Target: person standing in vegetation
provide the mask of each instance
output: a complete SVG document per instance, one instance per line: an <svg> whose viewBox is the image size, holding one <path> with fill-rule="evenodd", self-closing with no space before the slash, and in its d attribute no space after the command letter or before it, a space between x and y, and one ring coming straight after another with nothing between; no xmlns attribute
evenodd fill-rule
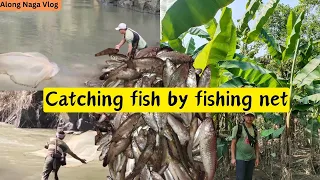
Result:
<svg viewBox="0 0 320 180"><path fill-rule="evenodd" d="M86 164L86 160L84 159L79 158L77 155L72 152L68 146L63 140L65 138L65 134L64 131L58 131L56 134L56 138L51 138L49 142L45 147L48 151L45 161L43 169L42 178L41 180L48 180L51 171L55 171L55 180L59 179L57 174L60 167L66 165L66 152L74 158L85 164Z"/></svg>
<svg viewBox="0 0 320 180"><path fill-rule="evenodd" d="M147 44L145 40L135 31L127 27L128 26L124 23L120 23L115 29L121 33L119 34L123 34L123 38L120 42L120 43L115 46L115 49L120 49L122 45L126 42L128 43L128 51L127 56L134 55L136 51L136 50L140 50L146 48L147 46Z"/></svg>
<svg viewBox="0 0 320 180"><path fill-rule="evenodd" d="M231 164L236 167L236 180L252 180L253 172L255 167L259 166L259 153L258 134L257 130L253 122L255 119L255 113L246 112L244 116L244 121L235 126L232 131L231 154Z"/></svg>

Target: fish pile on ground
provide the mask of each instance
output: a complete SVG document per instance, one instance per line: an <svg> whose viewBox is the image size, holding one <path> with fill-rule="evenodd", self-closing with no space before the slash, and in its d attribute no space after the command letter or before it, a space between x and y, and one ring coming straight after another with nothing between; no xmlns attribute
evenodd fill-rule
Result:
<svg viewBox="0 0 320 180"><path fill-rule="evenodd" d="M201 113L126 113L118 112L111 122L114 128L114 132L105 134L97 140L98 149L101 153L99 158L103 163L103 167L108 166L110 173L110 179L117 180L147 179L162 180L198 180L203 179L212 180L217 167L217 159L216 144L217 140L214 122L209 116L209 114ZM201 70L195 69L192 65L194 60L190 56L173 51L166 48L152 47L137 52L134 59L128 61L125 55L121 55L116 51L112 54L109 49L109 55L112 59L106 61L107 65L104 69L104 73L100 78L104 80L104 86L109 87L186 87L194 88L197 87L209 87L211 75L211 69L207 66L201 75ZM96 56L108 54L106 51L96 54Z"/></svg>

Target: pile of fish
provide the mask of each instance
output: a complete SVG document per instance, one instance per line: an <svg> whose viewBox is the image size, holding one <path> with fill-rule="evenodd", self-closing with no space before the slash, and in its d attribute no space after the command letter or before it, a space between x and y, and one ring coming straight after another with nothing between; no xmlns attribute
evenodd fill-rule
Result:
<svg viewBox="0 0 320 180"><path fill-rule="evenodd" d="M209 114L203 113L126 113L118 112L111 122L114 128L114 132L102 134L96 139L96 145L99 145L98 149L101 153L99 158L103 163L103 167L108 166L110 176L107 178L115 180L136 180L141 179L152 180L213 180L217 167L217 136L213 120ZM104 81L103 87L188 87L192 88L199 87L209 87L211 75L211 70L209 66L202 71L193 67L193 60L190 56L173 51L168 48L150 47L137 52L132 60L123 55L117 53L119 52L108 49L95 55L98 56L108 54L111 59L106 61L107 65L103 70L103 75L99 78Z"/></svg>

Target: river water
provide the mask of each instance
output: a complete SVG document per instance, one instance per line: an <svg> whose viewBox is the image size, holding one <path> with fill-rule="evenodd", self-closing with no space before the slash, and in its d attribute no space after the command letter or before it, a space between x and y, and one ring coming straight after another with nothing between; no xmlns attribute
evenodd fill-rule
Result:
<svg viewBox="0 0 320 180"><path fill-rule="evenodd" d="M29 154L35 151L41 150L50 137L54 137L55 130L49 129L27 129L15 128L10 125L0 123L0 159L1 157L0 166L0 180L40 180L43 166L44 159L45 158ZM61 167L58 174L60 179L75 180L101 179L105 179L108 174L108 169L103 167L102 166L102 162L97 160L93 160L83 165L75 167ZM67 143L69 138L73 136L80 136L78 135L67 135L65 140ZM54 179L52 172L49 179ZM71 161L67 159L67 165L71 163ZM80 157L82 156L78 154Z"/></svg>
<svg viewBox="0 0 320 180"><path fill-rule="evenodd" d="M0 12L0 53L15 52L40 52L49 58L49 60L58 64L60 71L53 79L42 82L36 89L41 89L48 86L53 87L75 87L84 86L84 82L93 78L99 75L104 62L108 56L94 57L94 54L106 48L112 48L119 43L122 37L115 29L119 23L124 22L131 28L137 31L147 42L149 46L155 46L159 44L160 24L160 19L159 15L138 12L131 10L110 5L104 6L99 5L96 0L62 0L62 10L55 12ZM9 76L1 74L0 76L1 90L32 89L27 87L15 84L10 80ZM127 53L127 44L124 45L119 52Z"/></svg>

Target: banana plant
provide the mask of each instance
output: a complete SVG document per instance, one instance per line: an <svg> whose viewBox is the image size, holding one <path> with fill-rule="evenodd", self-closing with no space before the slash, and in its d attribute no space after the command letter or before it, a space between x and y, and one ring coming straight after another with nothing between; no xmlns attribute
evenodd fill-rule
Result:
<svg viewBox="0 0 320 180"><path fill-rule="evenodd" d="M188 30L192 27L200 26L205 24L210 23L216 14L220 9L225 7L232 3L235 0L203 0L200 2L196 0L176 0L170 2L171 6L165 13L164 17L161 21L161 34L162 32L161 42L166 42L174 49L180 52L185 52L185 48L182 46L182 42L179 37ZM161 3L166 3L165 1Z"/></svg>

